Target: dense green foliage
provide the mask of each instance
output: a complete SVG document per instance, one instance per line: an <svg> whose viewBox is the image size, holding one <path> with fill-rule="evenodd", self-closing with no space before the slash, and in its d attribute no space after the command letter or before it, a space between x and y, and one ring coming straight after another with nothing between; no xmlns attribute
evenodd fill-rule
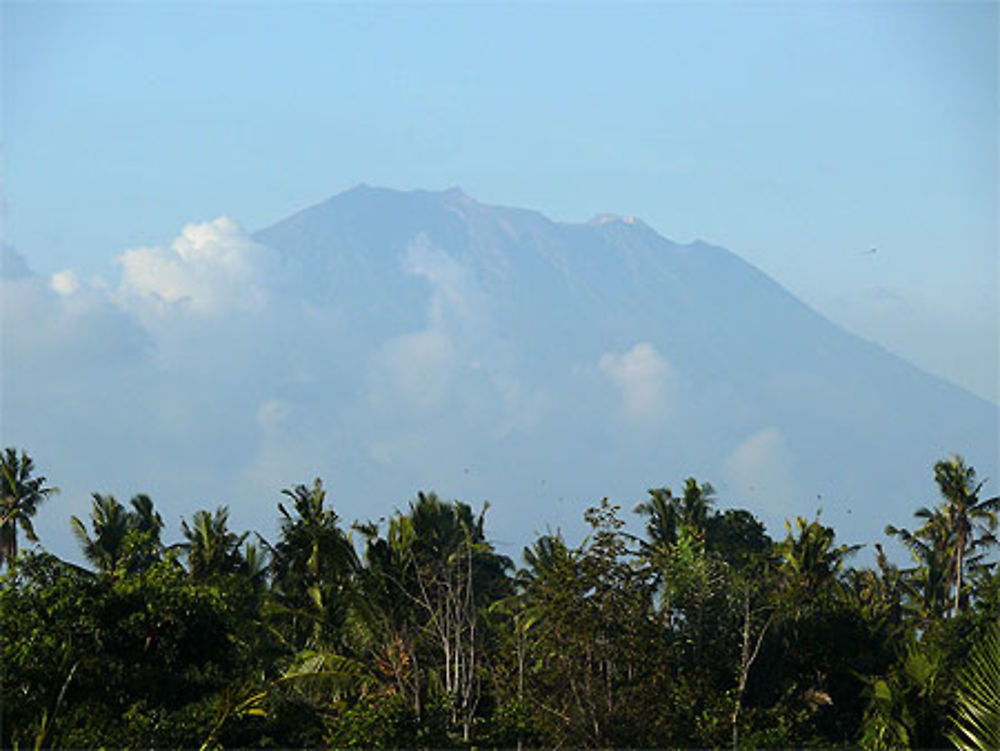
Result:
<svg viewBox="0 0 1000 751"><path fill-rule="evenodd" d="M983 498L973 470L956 456L934 466L941 504L916 511L916 529L886 528L912 552L913 566L900 569L875 545L875 567L851 567L857 547L841 544L819 518L790 520L784 539L773 541L749 510L717 510L714 488L688 477L679 496L659 487L634 509L643 520L641 537L628 534L618 506L604 499L584 514L592 532L577 546L554 534L540 536L525 548L520 566L497 552L486 534L485 512L423 492L385 523L342 524L319 481L285 490L277 540L248 544L249 533L230 530L227 508L200 511L182 525L183 540L167 546L161 539L163 522L149 496L137 495L126 507L110 496L94 494L89 526L75 517L70 521L90 570L64 562L38 548L18 552L14 522L32 539L33 508L51 492L27 456L8 449L4 457L4 573L0 579L1 745L50 747L739 747L988 747L996 742L1000 677L1000 573L994 553L998 498Z"/></svg>

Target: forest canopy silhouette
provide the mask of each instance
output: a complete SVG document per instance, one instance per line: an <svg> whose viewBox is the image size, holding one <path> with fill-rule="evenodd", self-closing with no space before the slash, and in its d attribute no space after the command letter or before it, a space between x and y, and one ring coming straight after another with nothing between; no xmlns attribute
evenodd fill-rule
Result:
<svg viewBox="0 0 1000 751"><path fill-rule="evenodd" d="M79 566L46 552L31 523L40 504L56 502L56 489L23 450L3 451L0 508L0 664L2 671L0 745L7 747L562 747L934 747L987 748L1000 746L1000 579L995 538L1000 505L961 457L952 455L933 466L939 502L885 528L912 555L908 566L897 566L874 541L874 566L853 565L858 545L845 545L820 517L789 519L783 537L773 540L750 509L724 508L711 484L687 477L680 486L655 488L635 508L642 534L629 533L619 505L603 498L584 513L590 533L575 546L555 530L529 541L518 562L499 554L487 531L487 510L422 492L386 520L347 523L339 517L320 479L287 488L277 503L277 537L231 528L227 506L201 510L182 522L180 540L163 540L164 523L152 497L139 494L126 501L95 492L89 517L69 519L87 566Z"/></svg>

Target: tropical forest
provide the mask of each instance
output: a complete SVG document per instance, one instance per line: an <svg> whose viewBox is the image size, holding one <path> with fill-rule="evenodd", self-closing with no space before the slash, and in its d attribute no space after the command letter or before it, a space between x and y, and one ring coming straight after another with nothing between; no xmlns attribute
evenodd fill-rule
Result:
<svg viewBox="0 0 1000 751"><path fill-rule="evenodd" d="M288 487L273 503L278 523L273 539L231 526L227 506L199 510L182 523L180 540L164 539L164 522L153 497L94 494L89 518L67 518L80 547L80 565L48 553L31 522L41 504L58 504L56 487L23 450L3 451L0 508L0 746L11 748L721 748L1000 748L1000 579L995 540L1000 502L959 455L935 463L925 506L916 498L912 518L893 520L881 541L849 546L818 516L789 519L782 535L773 538L750 509L728 508L709 483L691 477L624 505L598 498L584 514L589 533L579 542L552 530L529 541L517 557L502 555L488 533L489 510L421 491L382 521L344 520L319 479Z"/></svg>

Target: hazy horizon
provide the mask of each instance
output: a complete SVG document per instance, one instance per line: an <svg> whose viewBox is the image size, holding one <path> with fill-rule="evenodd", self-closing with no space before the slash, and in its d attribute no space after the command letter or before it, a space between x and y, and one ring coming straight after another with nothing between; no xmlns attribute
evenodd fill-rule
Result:
<svg viewBox="0 0 1000 751"><path fill-rule="evenodd" d="M847 333L893 355L988 402L987 414L1000 403L1000 249L998 245L998 9L995 3L868 4L426 5L3 3L3 299L0 431L5 445L24 446L65 494L40 513L41 520L87 515L91 491L163 496L173 523L193 508L229 502L256 510L233 519L248 525L272 516L280 488L322 475L334 495L391 492L392 498L346 500L383 514L423 488L478 504L511 469L504 461L477 477L465 458L438 466L436 450L465 451L487 458L505 434L574 432L558 400L585 393L595 432L623 474L600 487L572 483L549 500L552 519L578 518L579 507L620 488L625 507L641 499L645 484L678 485L686 475L743 490L721 500L754 509L748 488L772 487L767 514L819 505L846 515L847 499L830 499L832 480L795 453L817 449L803 426L752 401L773 376L788 392L838 406L850 421L884 412L898 423L911 419L890 389L877 401L860 381L819 388L842 363L815 354L810 374L768 371L745 352L738 386L683 391L703 376L690 332L642 323L642 304L632 299L573 348L559 339L570 323L541 282L514 294L494 279L489 246L524 279L551 282L551 268L520 263L534 228L511 240L490 224L470 261L444 218L391 245L338 224L330 248L381 248L396 255L364 289L372 290L371 332L353 332L317 279L290 277L287 257L256 241L259 232L362 183L396 191L461 189L480 206L527 208L557 223L581 224L600 214L635 217L679 249L697 241L732 252ZM935 500L929 462L958 450L996 483L996 430L973 445L908 446L914 508ZM668 441L679 393L696 404L725 403L738 421L703 452ZM599 273L630 295L626 270L646 246L608 240L612 253ZM415 425L448 405L480 405L465 425L436 417L442 444L423 446ZM519 349L499 328L519 321L512 294L552 337ZM538 485L572 469L574 453L537 449ZM344 390L335 402L309 390L319 368L334 369ZM318 415L365 427L366 410L378 418L363 441L324 424ZM658 466L637 437L646 433L674 452ZM563 237L533 246L545 263L561 258ZM467 432L496 418L496 436L472 446ZM888 434L874 424L858 440L880 453ZM726 357L704 352L706 374L725 373ZM398 367L416 352L425 364L415 376ZM721 262L727 273L757 279L737 262ZM364 357L349 374L336 351ZM345 250L350 275L363 275L366 266ZM190 498L168 467L185 466ZM70 553L69 531L59 529L59 552ZM379 476L380 461L400 474L392 482ZM255 355L285 360L253 368Z"/></svg>

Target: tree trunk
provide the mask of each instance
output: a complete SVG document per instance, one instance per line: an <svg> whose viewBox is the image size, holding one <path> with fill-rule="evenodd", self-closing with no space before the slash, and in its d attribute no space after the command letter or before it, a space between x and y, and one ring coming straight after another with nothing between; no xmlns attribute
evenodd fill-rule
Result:
<svg viewBox="0 0 1000 751"><path fill-rule="evenodd" d="M8 567L13 563L17 556L17 532L15 518L7 518L0 527L0 563L6 562Z"/></svg>
<svg viewBox="0 0 1000 751"><path fill-rule="evenodd" d="M769 615L751 648L752 615L751 606L751 596L748 588L745 594L745 600L741 647L741 659L738 677L737 688L733 711L731 716L732 732L732 750L736 751L739 747L739 719L742 707L742 698L744 694L750 670L759 653L765 636L774 618L774 611Z"/></svg>
<svg viewBox="0 0 1000 751"><path fill-rule="evenodd" d="M961 588L962 584L962 576L963 556L965 544L964 534L964 530L959 532L957 542L956 565L955 577L956 581L956 586L954 599L953 614L956 617L959 613Z"/></svg>

